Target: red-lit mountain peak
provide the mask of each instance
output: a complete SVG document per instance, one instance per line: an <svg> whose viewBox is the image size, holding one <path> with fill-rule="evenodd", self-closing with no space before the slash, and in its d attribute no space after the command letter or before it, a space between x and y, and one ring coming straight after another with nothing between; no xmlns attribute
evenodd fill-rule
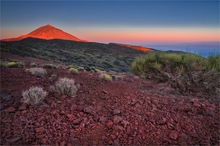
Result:
<svg viewBox="0 0 220 146"><path fill-rule="evenodd" d="M4 39L1 41L18 41L29 37L43 39L47 40L56 39L68 40L80 42L85 42L87 41L81 40L78 38L66 32L62 31L62 30L55 27L49 24L47 24L47 25L39 27L39 28L25 35L19 36L21 37L15 38Z"/></svg>

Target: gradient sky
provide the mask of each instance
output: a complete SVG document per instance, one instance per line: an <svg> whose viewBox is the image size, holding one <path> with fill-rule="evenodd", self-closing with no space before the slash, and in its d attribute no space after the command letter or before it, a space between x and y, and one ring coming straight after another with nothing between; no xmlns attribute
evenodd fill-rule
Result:
<svg viewBox="0 0 220 146"><path fill-rule="evenodd" d="M89 41L104 42L133 43L158 42L207 42L220 41L220 21L219 12L220 2L217 0L164 0L128 1L59 1L17 1L15 0L11 1L1 1L1 39L6 38L17 37L21 35L26 34L43 25L50 24L67 32L81 39L84 39Z"/></svg>

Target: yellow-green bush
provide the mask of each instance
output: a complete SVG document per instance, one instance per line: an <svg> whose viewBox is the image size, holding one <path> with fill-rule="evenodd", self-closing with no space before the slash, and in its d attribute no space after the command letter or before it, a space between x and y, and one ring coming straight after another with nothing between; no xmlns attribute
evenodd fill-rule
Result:
<svg viewBox="0 0 220 146"><path fill-rule="evenodd" d="M217 56L209 56L207 60L207 68L210 70L215 70L219 72L220 72L220 55L215 55Z"/></svg>
<svg viewBox="0 0 220 146"><path fill-rule="evenodd" d="M6 65L10 68L23 68L24 66L24 64L20 62L10 62Z"/></svg>
<svg viewBox="0 0 220 146"><path fill-rule="evenodd" d="M184 53L178 53L156 52L152 52L154 53L149 53L145 56L136 58L132 63L131 67L131 71L135 74L147 78L152 78L159 81L166 82L170 83L173 87L178 88L183 91L190 91L195 90L192 88L198 88L199 90L203 90L209 92L213 92L218 90L219 86L218 82L220 75L219 76L220 64L220 56L210 57L207 59L200 56L194 54Z"/></svg>
<svg viewBox="0 0 220 146"><path fill-rule="evenodd" d="M111 75L107 74L101 74L100 77L101 78L106 81L112 81L112 79Z"/></svg>
<svg viewBox="0 0 220 146"><path fill-rule="evenodd" d="M79 73L77 69L75 68L70 68L69 71L71 74L78 74Z"/></svg>
<svg viewBox="0 0 220 146"><path fill-rule="evenodd" d="M0 68L7 68L9 66L4 62L0 62Z"/></svg>

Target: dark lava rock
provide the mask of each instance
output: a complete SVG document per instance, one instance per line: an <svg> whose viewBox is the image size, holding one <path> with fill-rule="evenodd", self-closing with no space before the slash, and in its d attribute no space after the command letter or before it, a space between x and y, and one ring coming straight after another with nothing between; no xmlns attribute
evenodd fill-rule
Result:
<svg viewBox="0 0 220 146"><path fill-rule="evenodd" d="M5 93L0 93L0 99L6 100L7 101L12 100L12 95Z"/></svg>
<svg viewBox="0 0 220 146"><path fill-rule="evenodd" d="M21 137L14 137L16 138L7 139L7 142L12 143L14 143L18 141Z"/></svg>
<svg viewBox="0 0 220 146"><path fill-rule="evenodd" d="M39 128L35 128L36 132L38 133L44 130L44 128L42 127L37 127Z"/></svg>
<svg viewBox="0 0 220 146"><path fill-rule="evenodd" d="M4 110L6 108L5 105L1 104L0 105L0 110Z"/></svg>
<svg viewBox="0 0 220 146"><path fill-rule="evenodd" d="M26 104L23 104L17 109L22 110L26 110L27 106Z"/></svg>
<svg viewBox="0 0 220 146"><path fill-rule="evenodd" d="M5 110L5 111L10 113L15 111L15 108L14 107L10 107L6 109Z"/></svg>

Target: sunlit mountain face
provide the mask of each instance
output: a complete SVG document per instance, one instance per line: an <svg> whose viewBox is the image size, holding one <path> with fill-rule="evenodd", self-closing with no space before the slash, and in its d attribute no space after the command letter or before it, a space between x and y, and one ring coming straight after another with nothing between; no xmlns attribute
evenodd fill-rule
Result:
<svg viewBox="0 0 220 146"><path fill-rule="evenodd" d="M142 46L138 46L126 44L117 44L121 46L127 46L125 47L131 48L137 50L139 50L145 52L150 52L154 51L150 48L144 47Z"/></svg>
<svg viewBox="0 0 220 146"><path fill-rule="evenodd" d="M1 41L16 41L23 40L23 39L31 37L31 38L35 38L47 40L56 39L68 40L80 42L88 42L84 40L82 40L72 35L57 28L56 28L53 26L49 24L48 25L42 26L35 30L25 35L19 36L21 37L13 38L4 39Z"/></svg>

